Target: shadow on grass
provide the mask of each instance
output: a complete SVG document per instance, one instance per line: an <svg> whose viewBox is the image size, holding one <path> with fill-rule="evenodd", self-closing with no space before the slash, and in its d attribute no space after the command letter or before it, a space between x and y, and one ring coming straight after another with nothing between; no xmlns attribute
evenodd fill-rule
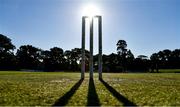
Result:
<svg viewBox="0 0 180 107"><path fill-rule="evenodd" d="M106 82L102 79L100 80L103 84L111 93L118 101L123 103L123 106L137 106L137 105L130 101L125 97L118 92Z"/></svg>
<svg viewBox="0 0 180 107"><path fill-rule="evenodd" d="M94 81L91 77L89 80L88 96L87 106L100 106L100 102L95 88Z"/></svg>
<svg viewBox="0 0 180 107"><path fill-rule="evenodd" d="M54 106L65 106L68 102L68 101L74 94L78 88L79 88L83 81L83 79L80 79L70 90L56 101L53 105Z"/></svg>

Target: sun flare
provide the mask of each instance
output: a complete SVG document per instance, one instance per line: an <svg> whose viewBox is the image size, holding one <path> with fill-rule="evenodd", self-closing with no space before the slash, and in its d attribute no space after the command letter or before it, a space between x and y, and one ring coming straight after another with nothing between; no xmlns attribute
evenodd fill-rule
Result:
<svg viewBox="0 0 180 107"><path fill-rule="evenodd" d="M88 4L90 5L86 5L83 9L82 12L83 10L82 15L85 16L92 17L96 15L100 15L100 11L97 7L97 6L93 4Z"/></svg>

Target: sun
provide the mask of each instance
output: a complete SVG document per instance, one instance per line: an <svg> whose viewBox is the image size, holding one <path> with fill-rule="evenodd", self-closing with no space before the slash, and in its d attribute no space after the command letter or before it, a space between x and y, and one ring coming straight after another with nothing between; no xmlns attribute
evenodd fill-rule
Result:
<svg viewBox="0 0 180 107"><path fill-rule="evenodd" d="M82 11L83 11L82 14L84 16L92 17L98 15L100 15L100 10L98 9L96 5L92 4L89 4L85 6Z"/></svg>

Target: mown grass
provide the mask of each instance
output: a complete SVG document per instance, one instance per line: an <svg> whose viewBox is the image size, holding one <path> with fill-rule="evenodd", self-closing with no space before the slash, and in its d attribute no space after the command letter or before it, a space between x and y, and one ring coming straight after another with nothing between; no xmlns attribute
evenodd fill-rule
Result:
<svg viewBox="0 0 180 107"><path fill-rule="evenodd" d="M159 72L162 73L180 73L180 69L160 69Z"/></svg>
<svg viewBox="0 0 180 107"><path fill-rule="evenodd" d="M94 74L94 80L89 81L88 77L88 73L86 73L86 77L83 81L79 81L80 79L80 73L75 73L53 72L28 72L6 71L0 71L0 107L5 105L12 106L14 105L19 106L21 105L26 106L43 105L47 106L56 105L79 106L83 105L100 105L105 106L132 105L145 106L143 105L154 106L152 105L161 106L180 106L180 74L176 73L103 73L103 81L99 81L97 77L98 77L97 73Z"/></svg>

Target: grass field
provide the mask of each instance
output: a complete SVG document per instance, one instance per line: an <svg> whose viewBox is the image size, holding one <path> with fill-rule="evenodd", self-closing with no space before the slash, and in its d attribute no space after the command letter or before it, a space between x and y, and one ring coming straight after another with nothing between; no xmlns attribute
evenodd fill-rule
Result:
<svg viewBox="0 0 180 107"><path fill-rule="evenodd" d="M78 105L100 105L104 106L109 105L115 106L120 105L135 105L142 106L146 105L151 106L155 105L164 106L180 106L180 74L178 73L126 73L103 73L103 81L99 81L97 77L97 73L94 74L94 80L89 80L87 72L86 77L82 82L80 79L80 73L73 73L53 72L49 73L45 72L30 72L4 71L0 71L0 106L9 105L9 106L18 105L18 106L23 105L25 106L44 105L48 106L55 105L80 106Z"/></svg>
<svg viewBox="0 0 180 107"><path fill-rule="evenodd" d="M162 73L180 73L180 69L160 69L159 72Z"/></svg>

